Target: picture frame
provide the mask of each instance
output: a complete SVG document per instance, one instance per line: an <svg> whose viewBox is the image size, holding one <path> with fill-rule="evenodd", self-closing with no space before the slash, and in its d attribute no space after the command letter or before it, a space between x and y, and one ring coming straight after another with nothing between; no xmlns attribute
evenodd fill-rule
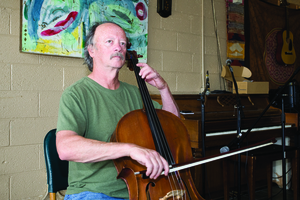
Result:
<svg viewBox="0 0 300 200"><path fill-rule="evenodd" d="M139 55L143 56L142 60L145 62L147 58L148 32L148 0L22 0L23 5L22 10L22 33L21 52L52 55L75 57L83 58L84 54L85 37L90 27L96 22L111 21L121 26L125 31L131 45L130 50L136 51Z"/></svg>

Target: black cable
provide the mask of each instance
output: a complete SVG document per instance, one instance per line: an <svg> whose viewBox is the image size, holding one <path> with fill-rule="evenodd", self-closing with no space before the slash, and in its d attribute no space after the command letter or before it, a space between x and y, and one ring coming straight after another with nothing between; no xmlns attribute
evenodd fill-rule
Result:
<svg viewBox="0 0 300 200"><path fill-rule="evenodd" d="M284 174L286 175L293 169L291 168ZM281 176L277 177L271 177L277 179L282 178L282 176Z"/></svg>

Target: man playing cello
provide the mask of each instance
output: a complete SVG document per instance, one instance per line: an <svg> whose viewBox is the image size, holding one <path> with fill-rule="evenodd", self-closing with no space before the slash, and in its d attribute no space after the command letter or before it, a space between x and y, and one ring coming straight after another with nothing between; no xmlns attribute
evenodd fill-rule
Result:
<svg viewBox="0 0 300 200"><path fill-rule="evenodd" d="M57 127L57 149L60 159L69 161L69 183L65 199L128 199L129 197L126 185L122 180L116 179L117 173L112 160L123 157L130 157L147 168L146 175L155 180L164 171L167 176L169 169L167 161L158 153L154 150L149 149L129 143L119 143L109 142L111 135L114 131L119 120L127 113L133 110L142 109L143 105L138 88L121 81L118 78L119 71L125 63L127 40L124 30L117 24L110 22L98 23L91 27L90 31L87 36L85 50L85 60L91 72L88 76L81 79L65 90L60 100L59 113ZM139 75L148 83L155 87L159 90L162 100L162 106L153 101L154 107L163 109L179 116L179 111L168 86L164 80L155 70L145 63L138 63L137 66L141 68Z"/></svg>

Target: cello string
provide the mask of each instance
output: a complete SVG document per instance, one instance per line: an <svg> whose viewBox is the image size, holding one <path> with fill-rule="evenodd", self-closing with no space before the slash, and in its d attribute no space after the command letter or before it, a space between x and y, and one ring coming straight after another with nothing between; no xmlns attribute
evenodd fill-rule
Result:
<svg viewBox="0 0 300 200"><path fill-rule="evenodd" d="M176 172L172 172L176 174L176 177L179 184L178 184L180 188L181 193L182 192L185 191L185 186L183 185L181 177L179 171L174 171ZM186 195L182 195L185 196L185 200L186 199Z"/></svg>
<svg viewBox="0 0 300 200"><path fill-rule="evenodd" d="M183 187L183 184L181 183L179 183L179 180L182 180L177 178L177 175L178 177L177 172L172 172L173 175L173 173L176 174L171 176L173 180L174 185L176 188L175 193L175 195L177 191L178 192L177 195L178 197L178 194L181 194L183 191L185 191ZM186 195L181 196L181 195L180 196L180 200L181 199L185 198L186 200ZM176 177L177 181L175 179L174 181L174 176ZM173 198L174 200L174 195Z"/></svg>
<svg viewBox="0 0 300 200"><path fill-rule="evenodd" d="M147 103L149 115L151 116L152 122L155 129L154 133L158 139L157 142L158 146L160 146L161 152L162 154L163 152L163 157L167 159L169 162L169 164L175 163L171 153L169 149L170 149L167 142L162 128L159 120L157 116L156 111L153 106L153 104L151 98L148 98L146 103ZM145 90L143 91L147 91L149 90Z"/></svg>
<svg viewBox="0 0 300 200"><path fill-rule="evenodd" d="M144 104L150 127L153 130L152 133L157 146L158 150L162 155L168 161L169 165L171 164L175 164L174 159L170 151L170 149L165 137L164 133L157 115L155 110L148 90L144 80L139 76L139 73L140 69L136 65L138 61L137 59L134 60L132 56L132 61L134 70L138 84L139 85L141 94ZM179 173L178 172L174 172L169 175L168 176L169 183L172 190L173 187L169 176L171 176L172 182L173 182L175 187L176 187L176 191L180 191L180 192L184 191L183 187L182 180ZM174 195L173 198L174 200Z"/></svg>
<svg viewBox="0 0 300 200"><path fill-rule="evenodd" d="M170 177L168 175L169 186L170 184L171 190L172 191L173 191L173 187L171 181L170 182ZM174 200L174 195L173 198Z"/></svg>
<svg viewBox="0 0 300 200"><path fill-rule="evenodd" d="M157 148L158 152L162 153L164 158L168 160L169 164L175 164L172 155L168 149L170 149L166 140L162 129L155 110L146 85L145 82L139 75L140 68L135 66L138 61L137 59L134 60L132 59L133 64L136 75L138 82L138 84L141 89L141 95L144 100L144 105L147 112L148 115L149 113L149 117L148 119L150 127L153 131L152 132L155 138Z"/></svg>
<svg viewBox="0 0 300 200"><path fill-rule="evenodd" d="M180 177L180 173L178 178L178 172L172 172L168 177L168 178L170 185L170 186L173 191L173 186L171 185L175 185L175 191L176 189L175 194L178 190L180 194L180 192L185 191ZM164 134L162 130L162 128L157 128L157 125L156 127L157 133L162 133L157 135L159 136ZM156 111L155 113L151 112L154 110L150 109L149 108L151 114L154 119L157 119ZM152 102L147 101L148 105L153 105ZM158 141L166 141L163 137L162 139ZM159 121L154 124L159 125L160 125ZM164 145L160 144L161 145L164 147ZM169 151L168 151L166 152L171 152ZM171 181L170 179L171 176ZM173 182L173 184L172 183L170 182ZM146 91L145 89L144 91ZM174 196L173 198L175 198ZM182 196L181 198L183 198Z"/></svg>
<svg viewBox="0 0 300 200"><path fill-rule="evenodd" d="M154 138L155 136L154 141L156 141L156 145L157 149L162 155L165 159L167 159L169 164L175 164L174 160L170 151L170 149L167 142L160 123L157 116L148 90L144 80L139 76L139 74L140 68L135 65L138 63L138 59L134 57L129 53L130 54L133 67L140 89L141 95L143 99L144 105L147 112L146 112L151 130L154 130L152 131Z"/></svg>
<svg viewBox="0 0 300 200"><path fill-rule="evenodd" d="M182 179L178 178L178 173L173 173L175 172L171 173L168 177L169 183L172 190L175 186L175 195L176 193L177 192L181 193L179 192L183 191L183 187L181 182L179 181ZM163 134L164 134L163 131L160 131L163 129L159 129L157 133L162 133L162 134L158 134L159 136ZM166 140L162 138L162 139L158 141L166 141ZM165 145L159 144L163 146L161 147L165 147ZM171 155L169 154L171 153L167 154L167 156ZM173 199L175 199L175 196L173 196ZM169 152L171 151L167 151L165 152ZM161 124L159 123L158 123L159 125ZM173 160L173 156L172 159ZM171 162L173 163L175 162ZM152 105L152 102L151 103ZM174 187L173 186L174 184Z"/></svg>
<svg viewBox="0 0 300 200"><path fill-rule="evenodd" d="M171 176L173 180L174 184L176 188L176 191L182 191L183 189L181 184L178 184L180 179L179 180L178 176L176 172L172 172L172 174L176 174ZM176 178L176 180L174 180L174 175Z"/></svg>
<svg viewBox="0 0 300 200"><path fill-rule="evenodd" d="M152 109L151 109L149 101L147 97L147 88L146 88L144 80L139 76L139 71L141 70L137 67L136 66L137 61L132 59L135 73L140 90L146 112L148 119L149 125L152 132L154 141L160 141L157 134L154 134L158 131L157 129L154 125L153 120L150 118L149 113ZM157 151L159 152L163 152L162 147L161 145L156 145ZM151 116L153 116L152 114Z"/></svg>

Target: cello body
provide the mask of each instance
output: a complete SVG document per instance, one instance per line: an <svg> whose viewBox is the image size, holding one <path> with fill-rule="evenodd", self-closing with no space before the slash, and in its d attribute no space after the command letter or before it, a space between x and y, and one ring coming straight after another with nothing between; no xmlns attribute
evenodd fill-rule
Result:
<svg viewBox="0 0 300 200"><path fill-rule="evenodd" d="M140 174L135 176L134 172L145 171L146 167L128 157L113 160L118 173L118 177L124 180L128 188L130 200L144 200L149 199L153 200L182 199L203 199L197 191L192 179L189 169L186 169L176 173L180 178L174 181L173 177L162 175L155 180L149 178L145 178ZM110 140L114 142L133 143L137 145L151 149L156 149L145 111L146 110L135 110L125 115L119 122L114 133ZM180 163L191 162L193 159L189 137L186 127L178 117L164 110L155 110L159 119L167 141L175 162ZM183 192L178 190L177 184L179 181L184 187Z"/></svg>

